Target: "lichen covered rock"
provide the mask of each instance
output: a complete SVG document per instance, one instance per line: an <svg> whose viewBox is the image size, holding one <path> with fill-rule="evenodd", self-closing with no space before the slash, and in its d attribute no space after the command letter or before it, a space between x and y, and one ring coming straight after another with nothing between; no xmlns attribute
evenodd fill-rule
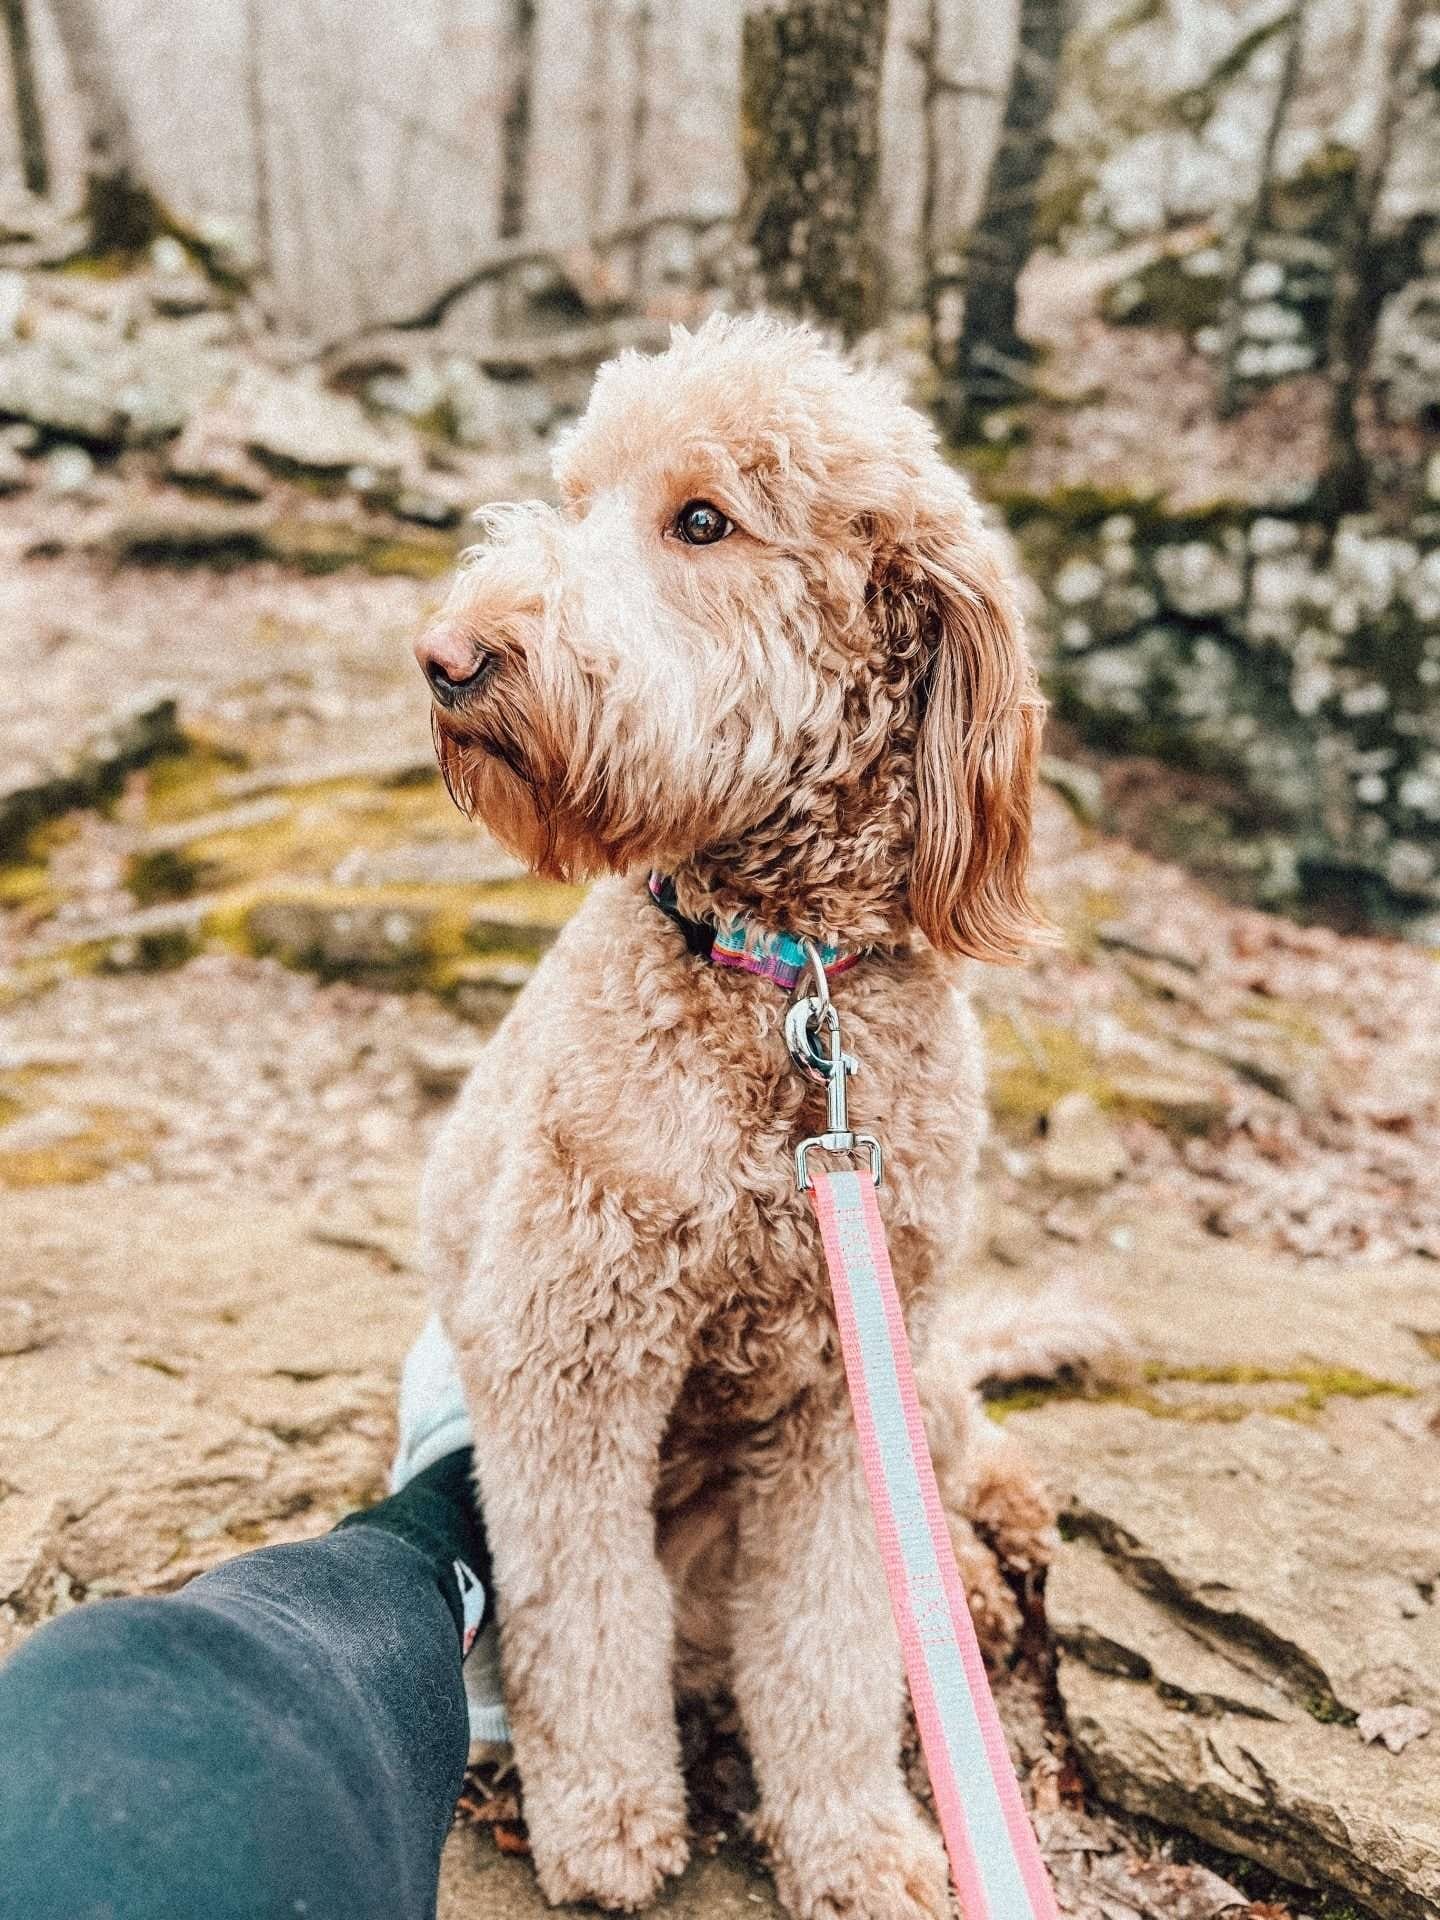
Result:
<svg viewBox="0 0 1440 1920"><path fill-rule="evenodd" d="M1398 531L1371 517L1352 517L1333 528L1303 515L1224 506L1199 515L1169 515L1150 501L1118 514L1111 503L1017 513L1021 537L1049 603L1049 684L1059 713L1095 746L1158 756L1232 781L1251 806L1251 840L1231 849L1246 892L1278 904L1329 893L1350 917L1421 921L1440 908L1440 513L1424 512Z"/></svg>

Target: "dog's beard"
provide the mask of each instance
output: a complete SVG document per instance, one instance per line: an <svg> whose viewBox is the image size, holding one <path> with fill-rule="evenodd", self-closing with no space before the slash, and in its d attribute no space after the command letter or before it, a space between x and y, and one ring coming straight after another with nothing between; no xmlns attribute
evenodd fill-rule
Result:
<svg viewBox="0 0 1440 1920"><path fill-rule="evenodd" d="M440 772L450 796L465 815L481 821L505 847L543 877L567 881L587 879L604 872L623 871L634 859L634 850L607 837L594 811L569 793L563 758L549 728L530 724L539 718L511 704L488 703L482 720L432 713L432 729Z"/></svg>
<svg viewBox="0 0 1440 1920"><path fill-rule="evenodd" d="M758 821L775 802L772 791L754 791L741 770L760 730L753 715L742 734L724 730L725 709L717 694L713 727L695 711L703 693L678 696L674 682L630 687L625 698L563 657L542 682L534 678L520 650L501 659L474 701L431 714L439 769L451 797L465 814L483 822L501 843L542 876L573 881L632 870L643 864L668 866L744 828L747 797ZM777 751L761 755L767 766L781 764Z"/></svg>

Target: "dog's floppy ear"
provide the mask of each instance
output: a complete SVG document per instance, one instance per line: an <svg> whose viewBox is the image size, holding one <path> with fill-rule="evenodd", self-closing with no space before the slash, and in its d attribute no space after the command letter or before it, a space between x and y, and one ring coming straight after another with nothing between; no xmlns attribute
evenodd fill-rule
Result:
<svg viewBox="0 0 1440 1920"><path fill-rule="evenodd" d="M914 920L937 950L994 962L1011 963L1044 931L1027 891L1033 795L1044 711L1009 583L988 536L976 527L973 506L945 523L929 521L902 550L909 618L918 626L923 666L915 760L917 817L908 895Z"/></svg>

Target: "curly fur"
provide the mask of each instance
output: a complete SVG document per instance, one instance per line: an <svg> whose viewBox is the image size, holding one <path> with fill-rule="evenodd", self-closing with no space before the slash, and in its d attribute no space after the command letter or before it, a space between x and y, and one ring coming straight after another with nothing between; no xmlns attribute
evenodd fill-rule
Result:
<svg viewBox="0 0 1440 1920"><path fill-rule="evenodd" d="M850 368L808 330L719 318L650 361L628 354L601 370L587 411L556 456L562 506L496 510L442 617L491 667L472 695L435 714L439 760L455 797L542 872L603 875L488 1047L433 1151L421 1208L427 1258L474 1408L477 1472L497 1567L505 1683L539 1875L547 1896L633 1910L687 1857L674 1688L729 1685L744 1719L780 1894L797 1920L932 1920L948 1911L944 1855L901 1779L902 1672L858 1465L816 1228L791 1176L791 1147L822 1120L816 1092L789 1067L774 990L696 962L645 894L645 867L673 872L682 909L878 949L837 987L848 1039L864 1066L853 1105L889 1149L885 1214L959 1552L993 1648L1014 1638L1014 1602L981 1538L1028 1566L1048 1554L1052 1514L1011 1445L977 1416L969 1371L924 1356L941 1282L967 1231L984 1111L980 1041L954 956L1013 960L1036 928L1024 885L1041 708L1005 572L967 489L885 375ZM689 548L672 533L679 508L696 497L718 504L736 530L713 547Z"/></svg>

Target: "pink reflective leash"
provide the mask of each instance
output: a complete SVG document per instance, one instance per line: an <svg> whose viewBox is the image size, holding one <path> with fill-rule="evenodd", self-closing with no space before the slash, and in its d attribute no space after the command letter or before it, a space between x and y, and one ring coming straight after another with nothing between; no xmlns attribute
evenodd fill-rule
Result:
<svg viewBox="0 0 1440 1920"><path fill-rule="evenodd" d="M844 1083L856 1065L842 1050L838 1020L817 955L811 966L817 991L793 1003L786 1019L786 1039L797 1066L828 1089L827 1131L796 1148L796 1180L812 1197L826 1255L866 1483L936 1809L965 1920L1059 1920L1054 1895L1008 1754L949 1537L922 1420L906 1333L876 1197L884 1166L878 1140L849 1131ZM810 1173L807 1158L813 1150L868 1152L870 1170Z"/></svg>

